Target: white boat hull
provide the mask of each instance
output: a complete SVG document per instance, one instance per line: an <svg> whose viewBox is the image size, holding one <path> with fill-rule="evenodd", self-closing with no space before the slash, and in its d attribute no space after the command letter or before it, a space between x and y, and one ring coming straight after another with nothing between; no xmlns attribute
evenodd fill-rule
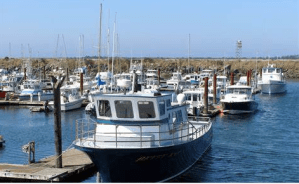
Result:
<svg viewBox="0 0 299 184"><path fill-rule="evenodd" d="M286 92L286 84L285 82L277 81L269 81L271 82L261 84L261 92L265 94L277 94Z"/></svg>
<svg viewBox="0 0 299 184"><path fill-rule="evenodd" d="M67 111L76 109L81 108L83 100L84 99L78 99L76 100L71 102L61 103L61 111ZM54 109L54 103L52 100L49 104L50 107Z"/></svg>

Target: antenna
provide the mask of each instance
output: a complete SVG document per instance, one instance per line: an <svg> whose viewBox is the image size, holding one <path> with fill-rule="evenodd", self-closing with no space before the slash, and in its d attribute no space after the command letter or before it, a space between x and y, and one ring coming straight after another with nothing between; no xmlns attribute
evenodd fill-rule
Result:
<svg viewBox="0 0 299 184"><path fill-rule="evenodd" d="M242 41L241 40L237 40L236 45L236 57L240 62L240 60L242 53Z"/></svg>
<svg viewBox="0 0 299 184"><path fill-rule="evenodd" d="M56 59L57 59L57 55L59 42L59 34L58 34L56 47L55 54Z"/></svg>

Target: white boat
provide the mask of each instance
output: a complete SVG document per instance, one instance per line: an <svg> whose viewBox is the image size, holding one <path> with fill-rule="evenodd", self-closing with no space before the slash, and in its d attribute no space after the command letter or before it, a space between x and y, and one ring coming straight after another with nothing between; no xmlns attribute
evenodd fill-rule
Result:
<svg viewBox="0 0 299 184"><path fill-rule="evenodd" d="M134 76L130 73L121 73L123 74L118 74L117 77L116 81L116 85L122 88L127 88L127 89L132 87L132 76Z"/></svg>
<svg viewBox="0 0 299 184"><path fill-rule="evenodd" d="M262 80L260 84L261 88L261 92L265 94L272 94L285 93L286 91L286 82L283 73L282 68L277 68L272 65L268 65L268 66L262 69Z"/></svg>
<svg viewBox="0 0 299 184"><path fill-rule="evenodd" d="M199 75L199 76L201 79L202 82L204 78L208 77L210 80L212 78L215 72L214 70L209 69L205 69L201 71Z"/></svg>
<svg viewBox="0 0 299 184"><path fill-rule="evenodd" d="M185 98L185 102L189 105L187 109L188 114L194 116L195 116L199 115L202 111L204 107L203 100L202 101L203 96L203 92L199 90L186 90L188 91L183 91L182 95L183 94Z"/></svg>
<svg viewBox="0 0 299 184"><path fill-rule="evenodd" d="M67 84L62 86L61 89L62 90L66 90L76 88L80 89L80 76L78 75L73 75L71 76L70 77L70 81L67 82ZM91 90L91 89L95 82L92 81L91 77L90 77L83 75L83 89L84 91Z"/></svg>
<svg viewBox="0 0 299 184"><path fill-rule="evenodd" d="M199 85L199 84L201 80L200 76L198 75L200 74L194 73L193 74L189 74L185 75L184 80L185 80L191 83L191 85Z"/></svg>
<svg viewBox="0 0 299 184"><path fill-rule="evenodd" d="M101 177L101 182L151 182L166 181L181 174L191 167L205 152L211 146L212 136L212 123L210 119L200 119L192 121L188 120L186 108L187 104L180 102L175 105L171 105L171 94L163 95L154 90L144 90L143 92L120 94L103 94L96 99L96 109L97 119L80 119L76 121L77 132L75 141L73 143L75 147L87 153L95 165Z"/></svg>
<svg viewBox="0 0 299 184"><path fill-rule="evenodd" d="M141 85L146 83L146 77L144 72L143 71L143 65L142 60L134 60L136 61L131 61L130 66L129 73L132 75L134 72L134 70L137 75L137 80L138 84L142 84Z"/></svg>
<svg viewBox="0 0 299 184"><path fill-rule="evenodd" d="M252 97L252 90L250 86L240 85L242 84L236 84L238 85L233 85L229 86L226 88L226 92L225 94L220 101L221 104L223 108L224 112L232 114L252 113L256 111L258 105Z"/></svg>
<svg viewBox="0 0 299 184"><path fill-rule="evenodd" d="M228 85L227 81L227 77L225 76L217 76L216 78L217 82L215 83L217 83L217 87L220 87L222 89L220 90L225 90L225 89Z"/></svg>
<svg viewBox="0 0 299 184"><path fill-rule="evenodd" d="M2 90L4 92L14 92L18 93L20 92L18 87L22 81L24 76L22 73L17 73L13 74L4 76L3 75L0 81L0 90Z"/></svg>
<svg viewBox="0 0 299 184"><path fill-rule="evenodd" d="M61 105L61 111L67 111L76 109L81 108L84 98L81 98L81 97L77 88L74 88L70 90L66 90L62 92L61 93L60 97ZM50 101L49 104L49 106L52 108L50 109L54 109L54 101Z"/></svg>
<svg viewBox="0 0 299 184"><path fill-rule="evenodd" d="M174 90L178 88L181 90L183 89L187 89L191 88L191 82L189 81L185 81L182 77L181 73L179 72L174 72L173 74L172 72L172 77L168 80L166 81L167 87L168 89L172 89Z"/></svg>
<svg viewBox="0 0 299 184"><path fill-rule="evenodd" d="M53 91L47 90L44 91L42 88L43 88L43 84L42 86L39 80L25 80L22 86L23 91L22 89L21 93L18 96L19 100L22 101L27 100L31 100L31 96L33 101L47 101L53 100L54 96Z"/></svg>

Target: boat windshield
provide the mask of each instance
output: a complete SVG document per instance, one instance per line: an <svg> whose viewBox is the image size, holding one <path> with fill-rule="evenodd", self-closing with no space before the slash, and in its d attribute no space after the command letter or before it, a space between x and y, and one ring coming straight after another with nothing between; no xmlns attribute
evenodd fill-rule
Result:
<svg viewBox="0 0 299 184"><path fill-rule="evenodd" d="M131 101L123 100L118 100L116 101L115 102L115 106L116 114L118 118L134 118L132 103Z"/></svg>
<svg viewBox="0 0 299 184"><path fill-rule="evenodd" d="M235 88L231 88L233 89L228 89L227 92L227 94L250 94L250 89Z"/></svg>
<svg viewBox="0 0 299 184"><path fill-rule="evenodd" d="M140 118L153 118L157 117L155 115L155 110L153 102L147 101L140 101L138 102L138 106L139 114Z"/></svg>

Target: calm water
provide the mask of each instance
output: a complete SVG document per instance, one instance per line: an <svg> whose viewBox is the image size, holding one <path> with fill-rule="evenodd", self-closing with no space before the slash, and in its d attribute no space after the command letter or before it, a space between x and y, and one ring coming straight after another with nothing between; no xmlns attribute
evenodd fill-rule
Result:
<svg viewBox="0 0 299 184"><path fill-rule="evenodd" d="M299 182L299 81L289 81L287 85L287 93L282 95L267 95L257 94L255 97L259 105L258 110L255 114L245 115L219 115L213 119L214 124L213 127L214 136L211 148L192 168L185 173L170 182ZM33 140L36 142L36 159L38 160L44 157L55 154L53 123L53 113L32 113L28 108L22 107L6 107L0 106L0 133L6 140L6 147L0 150L0 163L26 164L28 160L27 154L21 152L21 146ZM75 120L89 116L85 114L83 107L82 109L65 113L62 113L62 125L63 147L64 150L70 146L75 136ZM95 182L97 179L93 176L83 182Z"/></svg>

